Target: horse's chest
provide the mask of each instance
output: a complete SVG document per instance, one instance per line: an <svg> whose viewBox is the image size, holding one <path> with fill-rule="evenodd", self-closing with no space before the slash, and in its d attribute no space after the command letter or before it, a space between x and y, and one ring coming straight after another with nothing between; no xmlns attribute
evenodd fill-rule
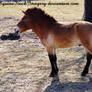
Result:
<svg viewBox="0 0 92 92"><path fill-rule="evenodd" d="M49 34L47 37L42 40L43 45L46 47L51 47L51 48L55 47L54 35L53 34Z"/></svg>

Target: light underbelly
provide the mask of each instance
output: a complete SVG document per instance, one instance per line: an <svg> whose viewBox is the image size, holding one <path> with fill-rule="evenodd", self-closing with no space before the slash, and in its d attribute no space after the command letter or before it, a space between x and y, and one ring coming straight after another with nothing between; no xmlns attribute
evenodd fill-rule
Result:
<svg viewBox="0 0 92 92"><path fill-rule="evenodd" d="M52 48L68 48L74 46L78 45L77 46L80 44L80 40L79 42L78 38L74 37L68 39L64 38L66 39L62 39L62 37L57 37L57 39L54 35L50 34L49 34L47 38L48 39L43 39L42 42L45 47Z"/></svg>
<svg viewBox="0 0 92 92"><path fill-rule="evenodd" d="M58 48L67 48L80 45L81 44L79 39L74 38L76 39L66 40L62 40L58 39L60 40L55 40L55 47Z"/></svg>

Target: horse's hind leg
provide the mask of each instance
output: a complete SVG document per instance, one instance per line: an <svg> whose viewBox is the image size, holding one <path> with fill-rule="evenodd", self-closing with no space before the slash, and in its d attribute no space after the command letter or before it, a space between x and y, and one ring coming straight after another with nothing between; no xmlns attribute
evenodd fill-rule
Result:
<svg viewBox="0 0 92 92"><path fill-rule="evenodd" d="M51 65L52 70L49 76L49 77L53 77L57 75L58 75L58 69L56 61L57 61L56 52L54 48L47 48L49 58Z"/></svg>
<svg viewBox="0 0 92 92"><path fill-rule="evenodd" d="M87 53L87 62L83 71L81 75L83 76L87 76L85 75L88 74L90 64L91 64L92 55L89 53Z"/></svg>
<svg viewBox="0 0 92 92"><path fill-rule="evenodd" d="M78 36L82 45L85 47L88 52L86 58L87 56L87 62L81 75L83 76L87 76L85 75L88 74L90 63L91 65L92 53L92 33L89 33L92 31L84 30L80 31L82 30L78 30L77 33Z"/></svg>

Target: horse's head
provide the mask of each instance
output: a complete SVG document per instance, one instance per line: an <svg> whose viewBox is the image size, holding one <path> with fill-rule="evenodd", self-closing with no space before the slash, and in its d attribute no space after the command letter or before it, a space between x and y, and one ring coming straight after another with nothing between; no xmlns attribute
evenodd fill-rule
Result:
<svg viewBox="0 0 92 92"><path fill-rule="evenodd" d="M17 25L17 29L16 27L15 31L20 31L20 33L30 29L35 29L33 30L43 28L47 28L47 26L48 24L48 27L52 27L56 22L56 20L52 17L45 13L42 9L38 8L32 8L30 9L30 8L25 11L23 11L24 15L23 17ZM43 22L44 20L44 24Z"/></svg>
<svg viewBox="0 0 92 92"><path fill-rule="evenodd" d="M24 15L22 19L21 19L17 25L18 28L15 29L18 31L23 32L27 30L32 29L34 26L35 25L37 24L38 20L41 20L39 19L40 13L43 11L41 9L37 8L32 8L30 9L30 8L25 11L23 11Z"/></svg>
<svg viewBox="0 0 92 92"><path fill-rule="evenodd" d="M16 28L16 32L18 29L20 32L24 32L25 31L31 29L31 23L32 25L31 20L31 19L27 11L24 12L23 10L24 15L22 19L21 19L17 25L18 28Z"/></svg>

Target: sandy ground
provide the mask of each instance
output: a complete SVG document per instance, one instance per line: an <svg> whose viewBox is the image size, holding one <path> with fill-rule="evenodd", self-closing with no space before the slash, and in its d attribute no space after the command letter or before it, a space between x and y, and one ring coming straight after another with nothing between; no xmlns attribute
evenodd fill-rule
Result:
<svg viewBox="0 0 92 92"><path fill-rule="evenodd" d="M59 76L58 76L54 78L53 79L48 77L49 73L50 73L51 69L49 61L46 50L45 49L41 44L39 40L35 34L33 32L29 31L22 34L21 33L21 38L18 40L0 40L0 82L0 92L92 92L92 65L90 68L89 75L86 75L88 76L84 78L80 76L86 62L85 55L85 51L83 47L81 46L76 46L72 48L64 49L58 49L57 52L58 62L59 72ZM0 35L5 34L7 34L13 32L13 29L16 24L19 20L18 18L10 17L0 17Z"/></svg>

